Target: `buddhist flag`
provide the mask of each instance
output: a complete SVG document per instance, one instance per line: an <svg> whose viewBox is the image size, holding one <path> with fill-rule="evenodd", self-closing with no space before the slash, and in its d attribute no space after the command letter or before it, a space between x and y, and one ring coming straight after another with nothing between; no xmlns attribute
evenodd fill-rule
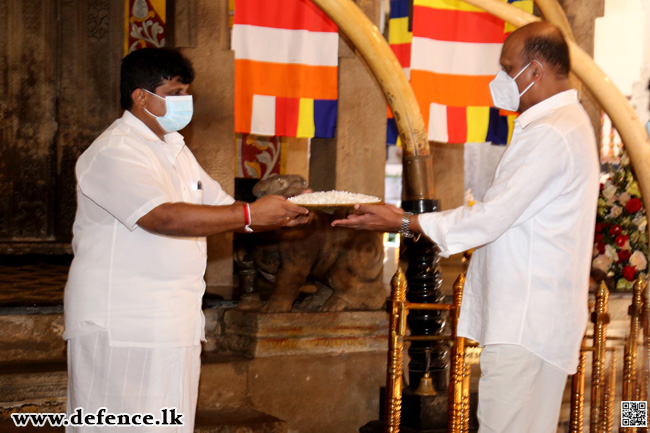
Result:
<svg viewBox="0 0 650 433"><path fill-rule="evenodd" d="M409 19L410 4L412 0L390 0L390 14L388 24L388 41L391 48L399 62L407 78L410 76L411 47L412 33L410 29ZM387 134L386 142L390 145L400 144L397 127L391 111L388 109Z"/></svg>
<svg viewBox="0 0 650 433"><path fill-rule="evenodd" d="M334 137L336 122L337 100L338 28L311 0L236 0L232 38L232 47L235 52L235 131L270 136L311 137Z"/></svg>
<svg viewBox="0 0 650 433"><path fill-rule="evenodd" d="M428 131L428 139L441 142L458 143L490 141L494 144L506 144L512 135L513 124L516 114L491 107L492 101L489 89L489 83L500 69L499 61L502 44L507 36L514 28L492 15L461 0L414 0L413 13L413 33L411 55L411 83ZM503 0L532 13L533 0Z"/></svg>

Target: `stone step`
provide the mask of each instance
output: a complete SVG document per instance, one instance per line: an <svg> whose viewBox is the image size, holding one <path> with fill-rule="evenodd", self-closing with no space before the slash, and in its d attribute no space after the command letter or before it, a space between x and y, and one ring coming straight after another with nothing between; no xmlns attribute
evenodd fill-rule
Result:
<svg viewBox="0 0 650 433"><path fill-rule="evenodd" d="M0 363L60 361L65 359L66 344L62 338L63 328L63 320L62 307L8 307L0 308Z"/></svg>
<svg viewBox="0 0 650 433"><path fill-rule="evenodd" d="M231 409L213 410L198 410L194 432L197 433L288 433L288 426L286 422L270 415L248 408L229 408Z"/></svg>
<svg viewBox="0 0 650 433"><path fill-rule="evenodd" d="M48 361L46 362L0 363L0 419L8 419L13 412L64 412L67 387L67 374L65 361ZM229 407L242 407L250 404L247 391L248 367L250 360L237 356L204 353L202 359L202 365L198 405L199 409L219 409Z"/></svg>
<svg viewBox="0 0 650 433"><path fill-rule="evenodd" d="M63 306L0 306L0 365L6 363L64 361L66 354L66 344L62 337L64 329ZM207 294L204 298L204 313L206 321L206 337L208 341L204 346L204 351L223 351L222 332L221 325L223 318L224 312L234 307L235 303L224 301L213 301Z"/></svg>
<svg viewBox="0 0 650 433"><path fill-rule="evenodd" d="M57 362L8 363L0 363L0 420L9 419L12 412L64 412L67 386L66 362L59 361Z"/></svg>
<svg viewBox="0 0 650 433"><path fill-rule="evenodd" d="M288 433L288 427L286 422L267 414L248 408L230 408L221 410L199 410L197 413L194 432L197 433ZM32 426L26 427L16 427L10 419L0 420L0 432L5 433L55 433L64 432L64 427L53 427L49 426L37 427Z"/></svg>

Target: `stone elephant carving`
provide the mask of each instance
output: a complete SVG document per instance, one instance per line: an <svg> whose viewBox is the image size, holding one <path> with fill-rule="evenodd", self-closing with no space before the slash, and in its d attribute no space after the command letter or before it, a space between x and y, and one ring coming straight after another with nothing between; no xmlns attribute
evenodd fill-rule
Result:
<svg viewBox="0 0 650 433"><path fill-rule="evenodd" d="M248 237L245 251L239 250L237 264L239 270L242 296L237 308L270 312L313 311L373 310L381 309L389 292L383 283L383 264L384 252L381 234L370 232L331 227L331 221L341 216L340 211L329 213L315 211L310 222L302 226L255 234ZM301 176L280 176L276 175L258 183L252 191L259 197L268 194L294 195L306 189L306 183ZM316 286L316 291L295 304L301 293L301 289ZM263 307L260 300L266 289L267 302Z"/></svg>

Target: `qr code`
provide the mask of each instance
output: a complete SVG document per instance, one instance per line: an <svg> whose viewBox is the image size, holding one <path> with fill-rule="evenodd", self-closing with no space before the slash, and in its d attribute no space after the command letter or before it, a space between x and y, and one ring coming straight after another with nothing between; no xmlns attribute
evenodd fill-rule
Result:
<svg viewBox="0 0 650 433"><path fill-rule="evenodd" d="M621 427L647 427L648 425L647 401L621 401Z"/></svg>

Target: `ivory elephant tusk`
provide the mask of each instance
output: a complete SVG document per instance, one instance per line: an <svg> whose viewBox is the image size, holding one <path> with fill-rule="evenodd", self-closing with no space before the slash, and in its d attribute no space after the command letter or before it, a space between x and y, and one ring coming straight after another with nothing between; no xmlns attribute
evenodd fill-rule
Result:
<svg viewBox="0 0 650 433"><path fill-rule="evenodd" d="M374 74L394 115L406 153L414 155L428 155L430 152L423 120L413 91L397 59L383 36L377 28L352 0L313 0L339 27L349 38L355 46Z"/></svg>
<svg viewBox="0 0 650 433"><path fill-rule="evenodd" d="M434 193L432 161L424 123L414 93L398 61L384 37L376 27L352 0L313 0L315 4L329 16L349 38L356 48L358 53L366 62L378 82L391 109L404 147L404 164L402 197L404 201L411 200L434 199Z"/></svg>

